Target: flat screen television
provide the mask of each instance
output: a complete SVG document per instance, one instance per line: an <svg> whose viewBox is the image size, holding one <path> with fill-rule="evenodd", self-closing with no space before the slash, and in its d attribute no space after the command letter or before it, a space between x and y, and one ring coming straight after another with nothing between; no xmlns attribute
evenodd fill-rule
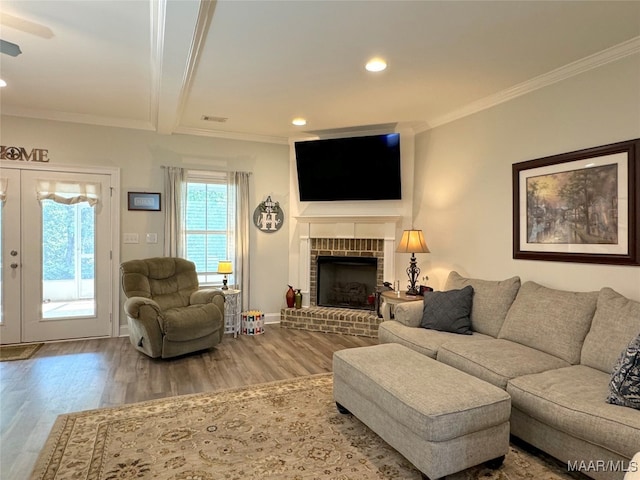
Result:
<svg viewBox="0 0 640 480"><path fill-rule="evenodd" d="M303 141L294 143L295 150L300 201L343 201L366 200L401 200L401 172L400 139L398 132L382 135Z"/></svg>

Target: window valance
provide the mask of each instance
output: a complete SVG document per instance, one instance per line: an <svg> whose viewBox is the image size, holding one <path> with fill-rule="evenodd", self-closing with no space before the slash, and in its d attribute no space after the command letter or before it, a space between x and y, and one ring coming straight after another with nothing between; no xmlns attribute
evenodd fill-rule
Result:
<svg viewBox="0 0 640 480"><path fill-rule="evenodd" d="M62 204L74 204L82 202L88 202L90 206L94 206L98 203L101 192L101 185L98 183L67 181L47 180L41 179L37 181L37 196L38 200L49 199Z"/></svg>

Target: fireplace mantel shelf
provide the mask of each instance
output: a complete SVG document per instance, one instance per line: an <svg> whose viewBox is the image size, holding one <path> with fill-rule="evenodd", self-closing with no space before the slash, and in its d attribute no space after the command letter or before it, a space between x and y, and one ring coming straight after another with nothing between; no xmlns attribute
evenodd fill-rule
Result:
<svg viewBox="0 0 640 480"><path fill-rule="evenodd" d="M302 223L374 223L378 224L383 223L395 223L402 219L402 216L398 215L365 215L311 215L293 216L296 220Z"/></svg>

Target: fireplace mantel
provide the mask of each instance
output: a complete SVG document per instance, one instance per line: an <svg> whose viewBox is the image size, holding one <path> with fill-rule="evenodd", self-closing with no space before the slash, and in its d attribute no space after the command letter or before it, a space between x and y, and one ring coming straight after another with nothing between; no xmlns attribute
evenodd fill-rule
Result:
<svg viewBox="0 0 640 480"><path fill-rule="evenodd" d="M298 223L299 261L298 270L298 284L303 294L303 306L308 307L310 303L311 283L311 239L375 239L383 243L383 269L380 276L383 281L395 281L395 262L396 232L399 223L403 217L399 215L377 214L321 214L319 215L307 215L293 216Z"/></svg>

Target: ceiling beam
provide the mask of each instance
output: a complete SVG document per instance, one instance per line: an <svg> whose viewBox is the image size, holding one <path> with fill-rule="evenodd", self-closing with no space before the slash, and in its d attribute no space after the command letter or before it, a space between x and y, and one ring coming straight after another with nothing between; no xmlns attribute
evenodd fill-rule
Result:
<svg viewBox="0 0 640 480"><path fill-rule="evenodd" d="M156 125L157 132L161 134L171 134L175 131L180 122L184 106L199 60L199 56L207 34L216 5L215 0L160 0L156 2L152 1L152 46L153 84L151 117Z"/></svg>

